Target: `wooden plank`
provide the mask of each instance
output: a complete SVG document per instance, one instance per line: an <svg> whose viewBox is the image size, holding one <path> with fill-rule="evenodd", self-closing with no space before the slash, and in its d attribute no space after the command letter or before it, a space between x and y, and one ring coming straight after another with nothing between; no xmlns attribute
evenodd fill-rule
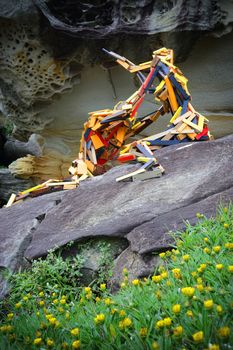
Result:
<svg viewBox="0 0 233 350"><path fill-rule="evenodd" d="M91 152L94 165L95 164L97 164L97 161L96 154L95 150L93 146L91 146Z"/></svg>
<svg viewBox="0 0 233 350"><path fill-rule="evenodd" d="M95 134L91 136L91 138L93 145L95 149L98 149L104 146L103 142L102 142L98 136L98 135Z"/></svg>
<svg viewBox="0 0 233 350"><path fill-rule="evenodd" d="M168 97L171 107L173 111L173 113L177 110L179 106L178 105L174 90L170 81L168 77L166 75L164 78L168 91Z"/></svg>
<svg viewBox="0 0 233 350"><path fill-rule="evenodd" d="M173 130L176 130L173 128L171 129L165 130L165 131L151 136L144 138L143 141L155 140L160 138L168 134Z"/></svg>
<svg viewBox="0 0 233 350"><path fill-rule="evenodd" d="M48 187L60 186L69 185L77 185L77 182L75 181L63 181L59 182L55 182L49 183L45 186Z"/></svg>
<svg viewBox="0 0 233 350"><path fill-rule="evenodd" d="M175 125L174 121L176 121L178 117L179 117L182 110L182 106L180 106L174 114L172 118L170 119L170 123L173 123Z"/></svg>
<svg viewBox="0 0 233 350"><path fill-rule="evenodd" d="M198 127L199 126L195 124L190 121L189 118L188 119L184 119L183 122L185 123L195 130L199 132L202 132L202 129Z"/></svg>
<svg viewBox="0 0 233 350"><path fill-rule="evenodd" d="M173 122L174 125L176 125L182 121L186 118L190 117L192 114L194 119L195 114L190 111L189 111L184 114L176 118L175 119ZM181 108L182 110L182 107L178 107Z"/></svg>
<svg viewBox="0 0 233 350"><path fill-rule="evenodd" d="M5 207L10 207L14 202L16 198L16 194L12 193Z"/></svg>
<svg viewBox="0 0 233 350"><path fill-rule="evenodd" d="M146 141L141 141L141 143L152 157L153 155L154 157L153 153L146 143Z"/></svg>
<svg viewBox="0 0 233 350"><path fill-rule="evenodd" d="M77 188L77 183L73 184L67 184L63 185L63 190L69 190Z"/></svg>
<svg viewBox="0 0 233 350"><path fill-rule="evenodd" d="M140 169L142 168L139 169L135 171L120 177L116 178L116 182L124 181L125 180L129 180L133 176L137 174L142 173L146 171L145 169Z"/></svg>
<svg viewBox="0 0 233 350"><path fill-rule="evenodd" d="M78 175L82 175L87 174L87 167L86 163L82 161L83 162L79 161L78 164L77 171Z"/></svg>
<svg viewBox="0 0 233 350"><path fill-rule="evenodd" d="M204 122L204 116L199 115L198 120L198 128L202 131L203 130Z"/></svg>
<svg viewBox="0 0 233 350"><path fill-rule="evenodd" d="M156 178L158 178L162 176L162 171L157 167L156 169L147 171L142 173L138 174L132 176L133 181L140 181Z"/></svg>
<svg viewBox="0 0 233 350"><path fill-rule="evenodd" d="M125 126L121 127L117 130L116 138L120 143L121 144L123 143L125 135L127 130Z"/></svg>

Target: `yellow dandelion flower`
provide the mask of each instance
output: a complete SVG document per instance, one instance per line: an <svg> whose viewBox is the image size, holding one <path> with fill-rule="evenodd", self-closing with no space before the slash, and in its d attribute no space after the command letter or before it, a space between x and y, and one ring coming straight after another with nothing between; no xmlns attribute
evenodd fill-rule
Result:
<svg viewBox="0 0 233 350"><path fill-rule="evenodd" d="M70 330L71 335L77 337L78 336L80 332L79 328L72 328L74 329Z"/></svg>
<svg viewBox="0 0 233 350"><path fill-rule="evenodd" d="M226 243L225 243L224 247L225 245L225 248L229 249L233 249L233 243L228 242Z"/></svg>
<svg viewBox="0 0 233 350"><path fill-rule="evenodd" d="M213 291L213 287L209 286L208 286L204 289L207 289L205 290L209 292Z"/></svg>
<svg viewBox="0 0 233 350"><path fill-rule="evenodd" d="M39 294L39 297L44 297L44 292L42 290Z"/></svg>
<svg viewBox="0 0 233 350"><path fill-rule="evenodd" d="M19 302L15 304L15 308L17 309L21 308L22 304Z"/></svg>
<svg viewBox="0 0 233 350"><path fill-rule="evenodd" d="M152 277L152 281L156 283L158 283L162 281L162 279L161 275L153 275Z"/></svg>
<svg viewBox="0 0 233 350"><path fill-rule="evenodd" d="M7 315L7 319L10 320L14 317L14 313L8 313Z"/></svg>
<svg viewBox="0 0 233 350"><path fill-rule="evenodd" d="M180 326L175 327L173 330L174 337L175 336L181 336L183 332L183 327L179 325Z"/></svg>
<svg viewBox="0 0 233 350"><path fill-rule="evenodd" d="M57 293L53 292L52 294L52 298L53 296L55 298L57 295Z"/></svg>
<svg viewBox="0 0 233 350"><path fill-rule="evenodd" d="M126 312L124 310L120 310L119 312L119 316L122 317L126 316Z"/></svg>
<svg viewBox="0 0 233 350"><path fill-rule="evenodd" d="M204 286L202 284L198 284L197 286L196 284L196 288L201 292L205 291L204 290Z"/></svg>
<svg viewBox="0 0 233 350"><path fill-rule="evenodd" d="M221 247L222 246L218 245L213 247L213 251L216 253L220 252L221 248Z"/></svg>
<svg viewBox="0 0 233 350"><path fill-rule="evenodd" d="M126 283L124 282L121 283L121 288L125 288L126 287Z"/></svg>
<svg viewBox="0 0 233 350"><path fill-rule="evenodd" d="M184 296L192 297L194 295L195 289L196 288L190 287L185 287L181 289L182 294L186 295Z"/></svg>
<svg viewBox="0 0 233 350"><path fill-rule="evenodd" d="M232 273L233 273L233 265L229 265L228 267L228 271Z"/></svg>
<svg viewBox="0 0 233 350"><path fill-rule="evenodd" d="M159 350L160 346L159 348L159 345L157 341L153 341L152 345L152 349L155 350Z"/></svg>
<svg viewBox="0 0 233 350"><path fill-rule="evenodd" d="M100 302L101 300L101 298L100 297L96 297L95 300L96 302Z"/></svg>
<svg viewBox="0 0 233 350"><path fill-rule="evenodd" d="M123 269L123 274L126 275L128 274L128 271L126 267L124 268Z"/></svg>
<svg viewBox="0 0 233 350"><path fill-rule="evenodd" d="M146 337L148 333L148 329L145 327L144 327L140 329L139 333L141 337Z"/></svg>
<svg viewBox="0 0 233 350"><path fill-rule="evenodd" d="M164 327L164 320L160 320L156 322L155 327L159 329Z"/></svg>
<svg viewBox="0 0 233 350"><path fill-rule="evenodd" d="M223 225L225 229L228 229L229 228L229 224L228 223L224 223Z"/></svg>
<svg viewBox="0 0 233 350"><path fill-rule="evenodd" d="M70 319L70 313L67 311L65 315L65 319Z"/></svg>
<svg viewBox="0 0 233 350"><path fill-rule="evenodd" d="M168 277L168 273L169 272L165 271L163 272L162 272L160 276L163 278L161 279L164 279Z"/></svg>
<svg viewBox="0 0 233 350"><path fill-rule="evenodd" d="M53 314L48 314L45 316L47 320L48 320L53 317Z"/></svg>
<svg viewBox="0 0 233 350"><path fill-rule="evenodd" d="M206 247L203 249L204 253L209 254L211 253L210 249L207 247Z"/></svg>
<svg viewBox="0 0 233 350"><path fill-rule="evenodd" d="M187 310L186 315L189 317L193 317L194 316L192 310Z"/></svg>
<svg viewBox="0 0 233 350"><path fill-rule="evenodd" d="M33 342L33 344L37 346L41 345L42 341L42 339L40 336L39 338L35 338Z"/></svg>
<svg viewBox="0 0 233 350"><path fill-rule="evenodd" d="M168 327L171 325L172 321L173 320L169 317L165 318L164 318L163 322L164 320L164 325Z"/></svg>
<svg viewBox="0 0 233 350"><path fill-rule="evenodd" d="M95 316L97 317L94 318L94 320L96 324L103 323L105 319L105 315L103 314L99 314Z"/></svg>
<svg viewBox="0 0 233 350"><path fill-rule="evenodd" d="M57 321L55 317L51 317L53 318L49 318L48 320L50 324L55 326L56 325L56 321Z"/></svg>
<svg viewBox="0 0 233 350"><path fill-rule="evenodd" d="M190 257L190 256L191 255L187 254L182 257L182 258L184 261L188 261Z"/></svg>
<svg viewBox="0 0 233 350"><path fill-rule="evenodd" d="M223 269L224 267L224 265L222 264L216 264L215 266L218 271L219 269L219 271Z"/></svg>
<svg viewBox="0 0 233 350"><path fill-rule="evenodd" d="M114 308L112 309L111 310L111 314L114 315L117 311L118 310Z"/></svg>
<svg viewBox="0 0 233 350"><path fill-rule="evenodd" d="M179 314L181 310L181 305L179 304L175 304L174 306L173 304L172 310L175 314Z"/></svg>
<svg viewBox="0 0 233 350"><path fill-rule="evenodd" d="M131 327L132 325L132 320L130 318L126 317L125 319L124 317L123 324L124 328Z"/></svg>
<svg viewBox="0 0 233 350"><path fill-rule="evenodd" d="M159 254L159 257L163 259L164 257L165 259L166 254L167 253L163 252Z"/></svg>
<svg viewBox="0 0 233 350"><path fill-rule="evenodd" d="M209 238L207 237L205 237L204 240L206 243L209 242Z"/></svg>
<svg viewBox="0 0 233 350"><path fill-rule="evenodd" d="M166 284L168 287L172 286L172 283L169 279L167 282L166 280Z"/></svg>
<svg viewBox="0 0 233 350"><path fill-rule="evenodd" d="M218 335L221 337L228 337L230 334L230 328L226 326L224 327L220 327L222 328L218 329Z"/></svg>
<svg viewBox="0 0 233 350"><path fill-rule="evenodd" d="M132 282L132 283L134 286L138 286L140 283L141 282L137 279L134 279Z"/></svg>
<svg viewBox="0 0 233 350"><path fill-rule="evenodd" d="M27 302L29 298L28 296L24 296L23 299L26 303Z"/></svg>
<svg viewBox="0 0 233 350"><path fill-rule="evenodd" d="M58 299L54 299L53 302L54 306L55 305L59 303L59 300Z"/></svg>
<svg viewBox="0 0 233 350"><path fill-rule="evenodd" d="M84 289L85 293L90 293L91 292L91 288L89 287L85 287Z"/></svg>
<svg viewBox="0 0 233 350"><path fill-rule="evenodd" d="M220 349L219 345L215 344L209 344L208 349L209 350L220 350Z"/></svg>
<svg viewBox="0 0 233 350"><path fill-rule="evenodd" d="M106 305L111 305L112 304L112 300L110 298L106 298L105 297L104 302Z"/></svg>
<svg viewBox="0 0 233 350"><path fill-rule="evenodd" d="M80 340L77 340L72 343L72 348L75 349L79 349L80 347Z"/></svg>
<svg viewBox="0 0 233 350"><path fill-rule="evenodd" d="M204 337L204 335L203 331L201 331L194 333L192 336L193 340L198 343L203 341Z"/></svg>
<svg viewBox="0 0 233 350"><path fill-rule="evenodd" d="M207 310L212 309L214 304L212 299L208 299L210 300L205 300L204 302L204 306Z"/></svg>
<svg viewBox="0 0 233 350"><path fill-rule="evenodd" d="M100 286L100 290L104 291L105 289L106 291L106 284L104 283L103 282Z"/></svg>
<svg viewBox="0 0 233 350"><path fill-rule="evenodd" d="M172 272L175 278L180 279L181 277L181 273L179 268L174 268L176 269L172 269Z"/></svg>
<svg viewBox="0 0 233 350"><path fill-rule="evenodd" d="M197 279L197 283L200 284L202 284L203 281L201 277L198 277Z"/></svg>
<svg viewBox="0 0 233 350"><path fill-rule="evenodd" d="M191 275L194 277L198 276L197 275L197 273L198 272L195 271L191 272Z"/></svg>
<svg viewBox="0 0 233 350"><path fill-rule="evenodd" d="M65 305L66 304L66 300L67 299L63 298L60 300L60 304Z"/></svg>
<svg viewBox="0 0 233 350"><path fill-rule="evenodd" d="M42 300L38 302L39 306L43 307L45 304L46 303Z"/></svg>
<svg viewBox="0 0 233 350"><path fill-rule="evenodd" d="M220 305L216 305L216 308L217 312L221 314L223 310L222 306Z"/></svg>
<svg viewBox="0 0 233 350"><path fill-rule="evenodd" d="M200 269L204 271L206 269L207 265L205 264L200 264Z"/></svg>
<svg viewBox="0 0 233 350"><path fill-rule="evenodd" d="M204 215L198 212L197 214L196 212L196 217L199 218L203 218Z"/></svg>
<svg viewBox="0 0 233 350"><path fill-rule="evenodd" d="M51 339L47 339L46 343L48 347L52 347L54 345L54 341Z"/></svg>
<svg viewBox="0 0 233 350"><path fill-rule="evenodd" d="M88 294L87 292L85 296L87 300L90 300L92 297L92 292L89 292Z"/></svg>

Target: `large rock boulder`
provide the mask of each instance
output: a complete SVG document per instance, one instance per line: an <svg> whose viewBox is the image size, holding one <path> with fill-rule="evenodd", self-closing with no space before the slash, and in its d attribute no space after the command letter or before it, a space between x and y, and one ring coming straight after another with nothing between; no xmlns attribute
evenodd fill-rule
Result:
<svg viewBox="0 0 233 350"><path fill-rule="evenodd" d="M233 144L233 135L215 141L191 143L165 148L157 152L158 161L167 169L164 176L151 180L131 182L116 182L116 178L133 170L139 165L125 165L116 167L105 174L82 182L78 189L50 194L28 200L21 204L17 204L12 207L0 210L1 227L0 232L1 245L0 266L13 269L20 265L23 256L28 260L36 259L47 254L48 250L65 246L68 242L73 241L77 244L100 238L117 239L123 251L118 251L115 266L113 279L119 283L122 266L128 267L131 278L151 274L158 259L153 254L168 249L174 243L168 231L184 229L186 220L193 224L197 221L196 213L201 212L208 216L215 215L217 204L228 202L233 198L233 180L232 176L233 166L232 158Z"/></svg>

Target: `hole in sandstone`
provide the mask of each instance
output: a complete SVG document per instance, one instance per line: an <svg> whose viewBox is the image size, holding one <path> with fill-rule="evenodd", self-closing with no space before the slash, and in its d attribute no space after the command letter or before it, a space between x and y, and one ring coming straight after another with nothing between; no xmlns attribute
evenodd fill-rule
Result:
<svg viewBox="0 0 233 350"><path fill-rule="evenodd" d="M42 214L36 217L36 218L40 224L45 218L46 214Z"/></svg>

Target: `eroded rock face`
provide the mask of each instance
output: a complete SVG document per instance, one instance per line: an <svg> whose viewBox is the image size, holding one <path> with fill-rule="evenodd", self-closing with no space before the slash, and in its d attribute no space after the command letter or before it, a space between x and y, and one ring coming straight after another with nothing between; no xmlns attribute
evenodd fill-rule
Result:
<svg viewBox="0 0 233 350"><path fill-rule="evenodd" d="M0 236L1 242L0 267L15 269L21 262L23 257L30 260L46 255L48 250L65 246L69 241L74 241L76 246L94 238L97 241L106 238L122 242L121 251L118 249L113 276L114 285L118 284L121 277L122 267L127 267L131 278L141 277L153 273L154 266L158 261L156 254L169 248L174 243L169 231L185 229L185 219L193 224L197 221L196 213L200 212L209 217L215 214L218 203L226 203L233 199L233 181L232 177L233 165L232 159L233 149L233 135L225 138L214 141L180 145L163 149L158 152L158 161L166 167L166 174L157 179L135 182L116 182L116 178L133 170L136 165L125 165L114 168L105 174L85 181L75 190L59 192L28 200L23 203L0 210ZM95 270L90 259L87 264L87 268Z"/></svg>
<svg viewBox="0 0 233 350"><path fill-rule="evenodd" d="M81 35L95 37L121 33L144 34L152 34L177 30L213 30L218 25L226 26L232 22L232 15L228 12L230 7L227 3L221 4L217 1L208 0L197 3L193 0L183 1L161 1L146 0L136 2L132 0L125 0L121 1L117 0L93 1L70 1L66 3L61 0L35 0L36 4L48 19L52 27L65 31L74 35Z"/></svg>

